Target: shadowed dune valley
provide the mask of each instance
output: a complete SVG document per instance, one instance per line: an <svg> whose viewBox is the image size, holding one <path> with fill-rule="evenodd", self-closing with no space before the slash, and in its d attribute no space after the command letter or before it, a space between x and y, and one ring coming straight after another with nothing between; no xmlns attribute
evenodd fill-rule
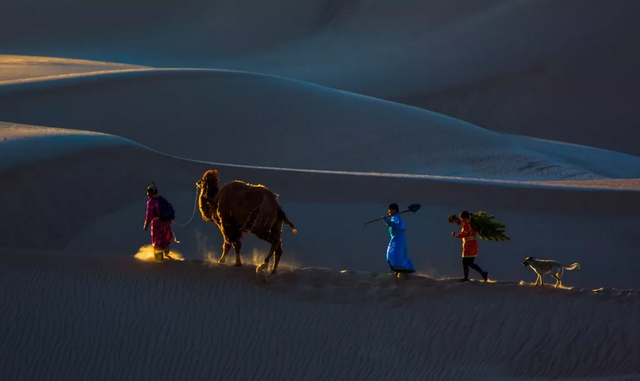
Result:
<svg viewBox="0 0 640 381"><path fill-rule="evenodd" d="M520 381L640 381L640 256L637 239L640 210L640 101L638 1L467 0L361 0L189 1L7 0L0 9L0 96L0 381L132 380L311 381L443 380Z"/></svg>

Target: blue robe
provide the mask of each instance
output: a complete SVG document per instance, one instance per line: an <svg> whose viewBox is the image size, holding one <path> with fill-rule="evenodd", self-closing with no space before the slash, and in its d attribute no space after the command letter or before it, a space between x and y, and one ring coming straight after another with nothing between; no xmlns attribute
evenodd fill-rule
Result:
<svg viewBox="0 0 640 381"><path fill-rule="evenodd" d="M407 243L405 233L405 225L400 215L397 214L384 219L385 223L389 225L390 241L387 250L386 258L390 269L395 272L406 273L412 273L416 271L408 253Z"/></svg>

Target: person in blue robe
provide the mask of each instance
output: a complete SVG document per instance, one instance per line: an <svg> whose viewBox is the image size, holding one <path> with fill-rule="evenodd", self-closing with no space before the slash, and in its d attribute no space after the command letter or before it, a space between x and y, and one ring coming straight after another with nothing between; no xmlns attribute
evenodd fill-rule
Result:
<svg viewBox="0 0 640 381"><path fill-rule="evenodd" d="M398 278L402 278L407 274L415 272L414 266L408 254L407 240L405 234L405 224L399 213L399 206L395 203L391 203L388 208L388 213L389 217L385 217L384 221L389 227L390 241L387 250L386 257L390 270L395 272Z"/></svg>

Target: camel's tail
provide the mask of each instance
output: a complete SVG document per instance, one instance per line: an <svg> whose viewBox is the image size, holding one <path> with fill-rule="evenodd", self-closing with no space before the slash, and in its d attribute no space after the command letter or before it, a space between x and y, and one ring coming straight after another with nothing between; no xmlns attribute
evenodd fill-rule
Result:
<svg viewBox="0 0 640 381"><path fill-rule="evenodd" d="M297 228L295 226L287 217L284 211L280 206L278 212L278 217L283 220L283 222L287 224L292 230L294 234L297 234L298 232Z"/></svg>
<svg viewBox="0 0 640 381"><path fill-rule="evenodd" d="M580 269L580 267L579 263L573 263L572 265L568 266L562 266L564 269L569 270L573 270L577 268Z"/></svg>

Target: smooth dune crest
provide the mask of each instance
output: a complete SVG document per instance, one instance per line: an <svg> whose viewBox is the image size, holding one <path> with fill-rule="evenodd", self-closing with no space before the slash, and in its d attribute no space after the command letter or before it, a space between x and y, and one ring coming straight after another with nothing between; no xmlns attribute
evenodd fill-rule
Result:
<svg viewBox="0 0 640 381"><path fill-rule="evenodd" d="M90 73L100 73L112 71L131 70L143 68L142 66L124 64L109 62L104 62L53 57L28 56L8 55L0 54L0 85L15 83L27 82L35 80L52 79L83 75Z"/></svg>
<svg viewBox="0 0 640 381"><path fill-rule="evenodd" d="M640 158L614 152L541 140L499 134L447 116L390 102L302 82L252 73L229 71L176 69L123 72L0 86L0 119L13 122L98 131L124 137L165 153L192 159L238 164L309 169L407 173L523 180L591 180L613 178L632 178L640 176ZM199 137L178 145L181 137Z"/></svg>
<svg viewBox="0 0 640 381"><path fill-rule="evenodd" d="M93 148L122 145L136 145L136 143L124 138L98 132L20 125L9 123L0 122L0 170L9 169L20 164L35 162L45 159Z"/></svg>

